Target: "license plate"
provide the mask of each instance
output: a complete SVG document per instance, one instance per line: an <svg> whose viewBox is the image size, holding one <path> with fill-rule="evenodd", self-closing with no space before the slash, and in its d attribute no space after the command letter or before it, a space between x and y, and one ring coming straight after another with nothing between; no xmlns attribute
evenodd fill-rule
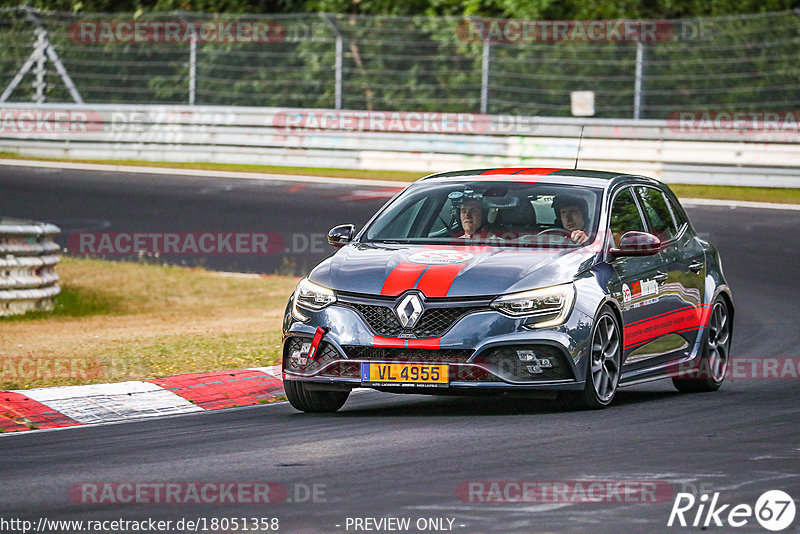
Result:
<svg viewBox="0 0 800 534"><path fill-rule="evenodd" d="M386 363L362 363L361 376L362 383L366 385L390 385L436 387L445 387L449 384L448 366L436 364Z"/></svg>

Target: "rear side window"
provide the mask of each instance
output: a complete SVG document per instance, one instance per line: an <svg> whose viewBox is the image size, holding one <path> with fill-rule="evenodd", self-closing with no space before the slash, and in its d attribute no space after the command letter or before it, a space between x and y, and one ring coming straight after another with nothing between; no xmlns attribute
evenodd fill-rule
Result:
<svg viewBox="0 0 800 534"><path fill-rule="evenodd" d="M645 230L641 215L629 187L617 194L612 205L610 219L610 230L613 236L615 244L619 244L621 236L630 231L637 231L644 232Z"/></svg>
<svg viewBox="0 0 800 534"><path fill-rule="evenodd" d="M663 194L660 190L650 187L641 186L636 188L637 194L641 202L648 225L649 231L658 237L661 241L668 241L675 237L677 231L677 227L673 218L671 211Z"/></svg>

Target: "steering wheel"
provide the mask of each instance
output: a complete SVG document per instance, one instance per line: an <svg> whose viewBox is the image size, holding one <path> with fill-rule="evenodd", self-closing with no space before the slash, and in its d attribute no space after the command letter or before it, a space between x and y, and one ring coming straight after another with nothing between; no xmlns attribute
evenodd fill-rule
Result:
<svg viewBox="0 0 800 534"><path fill-rule="evenodd" d="M540 237L550 236L557 237L561 239L561 241L568 241L569 243L573 243L571 238L572 232L563 228L552 228L545 230L541 231L538 235Z"/></svg>

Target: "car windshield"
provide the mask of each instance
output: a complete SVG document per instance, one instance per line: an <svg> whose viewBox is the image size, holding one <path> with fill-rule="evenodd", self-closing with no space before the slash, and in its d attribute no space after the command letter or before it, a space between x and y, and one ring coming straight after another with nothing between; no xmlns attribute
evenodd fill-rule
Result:
<svg viewBox="0 0 800 534"><path fill-rule="evenodd" d="M572 185L537 183L495 182L437 182L427 183L423 181L410 187L387 207L366 229L361 239L365 242L385 242L430 244L445 243L456 245L477 243L504 246L581 246L591 242L597 230L601 193L601 189Z"/></svg>

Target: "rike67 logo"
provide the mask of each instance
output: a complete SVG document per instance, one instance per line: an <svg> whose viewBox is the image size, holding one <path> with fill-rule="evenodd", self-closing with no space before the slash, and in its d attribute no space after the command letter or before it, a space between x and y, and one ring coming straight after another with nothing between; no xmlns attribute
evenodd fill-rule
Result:
<svg viewBox="0 0 800 534"><path fill-rule="evenodd" d="M739 528L749 524L753 518L765 529L775 532L782 531L791 525L794 520L796 509L795 504L791 496L780 490L770 490L762 494L757 500L754 507L744 503L734 505L720 503L720 493L716 492L710 497L705 493L698 498L691 493L677 493L668 521L667 526L696 527L702 527L705 531L709 526Z"/></svg>

